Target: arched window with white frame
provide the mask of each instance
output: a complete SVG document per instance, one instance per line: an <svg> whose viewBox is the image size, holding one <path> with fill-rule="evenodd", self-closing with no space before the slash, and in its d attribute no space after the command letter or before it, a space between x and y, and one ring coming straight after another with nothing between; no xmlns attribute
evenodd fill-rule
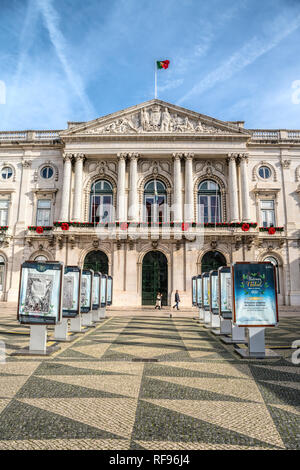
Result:
<svg viewBox="0 0 300 470"><path fill-rule="evenodd" d="M198 216L198 221L204 223L218 223L222 221L221 212L221 193L219 185L215 181L211 180L204 180L199 184L198 189L198 198L197 202Z"/></svg>
<svg viewBox="0 0 300 470"><path fill-rule="evenodd" d="M93 183L91 188L90 195L90 208L89 221L93 223L104 223L111 222L113 217L113 190L112 186L110 182L106 180L98 180Z"/></svg>
<svg viewBox="0 0 300 470"><path fill-rule="evenodd" d="M154 179L146 183L144 190L144 220L149 223L167 222L167 192L165 184L161 180Z"/></svg>

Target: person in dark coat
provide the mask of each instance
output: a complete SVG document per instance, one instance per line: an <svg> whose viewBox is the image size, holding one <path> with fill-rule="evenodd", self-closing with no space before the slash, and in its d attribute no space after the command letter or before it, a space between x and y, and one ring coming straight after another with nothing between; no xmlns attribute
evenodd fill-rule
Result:
<svg viewBox="0 0 300 470"><path fill-rule="evenodd" d="M176 306L177 310L179 310L179 306L178 305L180 301L180 299L179 295L178 290L176 290L175 295L175 305L173 306L173 310Z"/></svg>

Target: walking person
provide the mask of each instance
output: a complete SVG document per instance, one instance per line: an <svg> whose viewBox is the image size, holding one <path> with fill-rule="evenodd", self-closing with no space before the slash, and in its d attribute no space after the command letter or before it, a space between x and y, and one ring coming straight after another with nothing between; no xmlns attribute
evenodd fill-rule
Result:
<svg viewBox="0 0 300 470"><path fill-rule="evenodd" d="M161 309L162 295L159 291L157 294L156 301L155 310L157 307L160 311Z"/></svg>
<svg viewBox="0 0 300 470"><path fill-rule="evenodd" d="M180 301L180 299L179 295L178 290L176 290L175 295L175 305L173 306L173 310L176 306L177 310L179 310L179 306L178 305Z"/></svg>

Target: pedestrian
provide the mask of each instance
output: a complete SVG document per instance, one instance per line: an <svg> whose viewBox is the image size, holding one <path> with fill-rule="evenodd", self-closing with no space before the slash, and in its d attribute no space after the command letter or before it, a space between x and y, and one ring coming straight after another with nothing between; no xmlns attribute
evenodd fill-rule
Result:
<svg viewBox="0 0 300 470"><path fill-rule="evenodd" d="M175 305L173 306L173 310L176 306L177 310L179 310L179 306L178 305L180 301L180 299L179 295L178 290L176 290L175 295Z"/></svg>
<svg viewBox="0 0 300 470"><path fill-rule="evenodd" d="M157 307L160 311L161 309L162 295L159 291L157 294L156 301L155 310Z"/></svg>

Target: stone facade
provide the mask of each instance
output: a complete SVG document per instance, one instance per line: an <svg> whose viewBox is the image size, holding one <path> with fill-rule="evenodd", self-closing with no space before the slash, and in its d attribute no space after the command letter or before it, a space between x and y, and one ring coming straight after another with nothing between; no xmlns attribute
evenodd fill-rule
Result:
<svg viewBox="0 0 300 470"><path fill-rule="evenodd" d="M168 303L172 302L175 289L179 290L183 305L191 306L191 276L201 272L202 259L206 252L220 252L228 263L236 261L261 261L270 256L277 263L279 286L279 303L286 305L300 305L300 130L246 130L242 122L223 122L159 100L147 102L89 122L68 124L68 129L61 131L0 132L0 203L1 225L9 226L7 230L0 229L0 300L17 301L20 264L25 260L42 256L49 260L58 260L70 265L82 265L88 252L100 250L107 255L109 274L114 276L114 305L139 306L142 301L142 282L143 258L148 251L160 251L165 255L167 262L167 286ZM60 226L53 226L54 221L88 223L92 216L91 208L94 184L100 180L108 181L111 192L107 191L113 206L109 227L71 225L65 232ZM139 233L134 233L133 224L144 222L149 215L145 208L145 189L151 181L161 182L164 189L164 209L159 208L160 193L155 183L150 210L156 221L174 222L177 228L172 223L167 235L159 224L151 229L138 227ZM257 227L244 232L240 226L223 226L219 223L257 222ZM196 238L197 224L202 214L210 224L201 228L201 238ZM39 234L27 227L41 225L39 220L47 220L48 229ZM208 203L208 215L199 212L201 194ZM267 228L271 224L277 228L274 235L260 229L264 221ZM206 181L214 183L209 186L201 193L201 184ZM190 230L185 234L180 225L185 220ZM127 225L113 226L114 221L131 223L126 230ZM106 193L99 191L99 202ZM215 210L219 210L218 217L212 218Z"/></svg>

